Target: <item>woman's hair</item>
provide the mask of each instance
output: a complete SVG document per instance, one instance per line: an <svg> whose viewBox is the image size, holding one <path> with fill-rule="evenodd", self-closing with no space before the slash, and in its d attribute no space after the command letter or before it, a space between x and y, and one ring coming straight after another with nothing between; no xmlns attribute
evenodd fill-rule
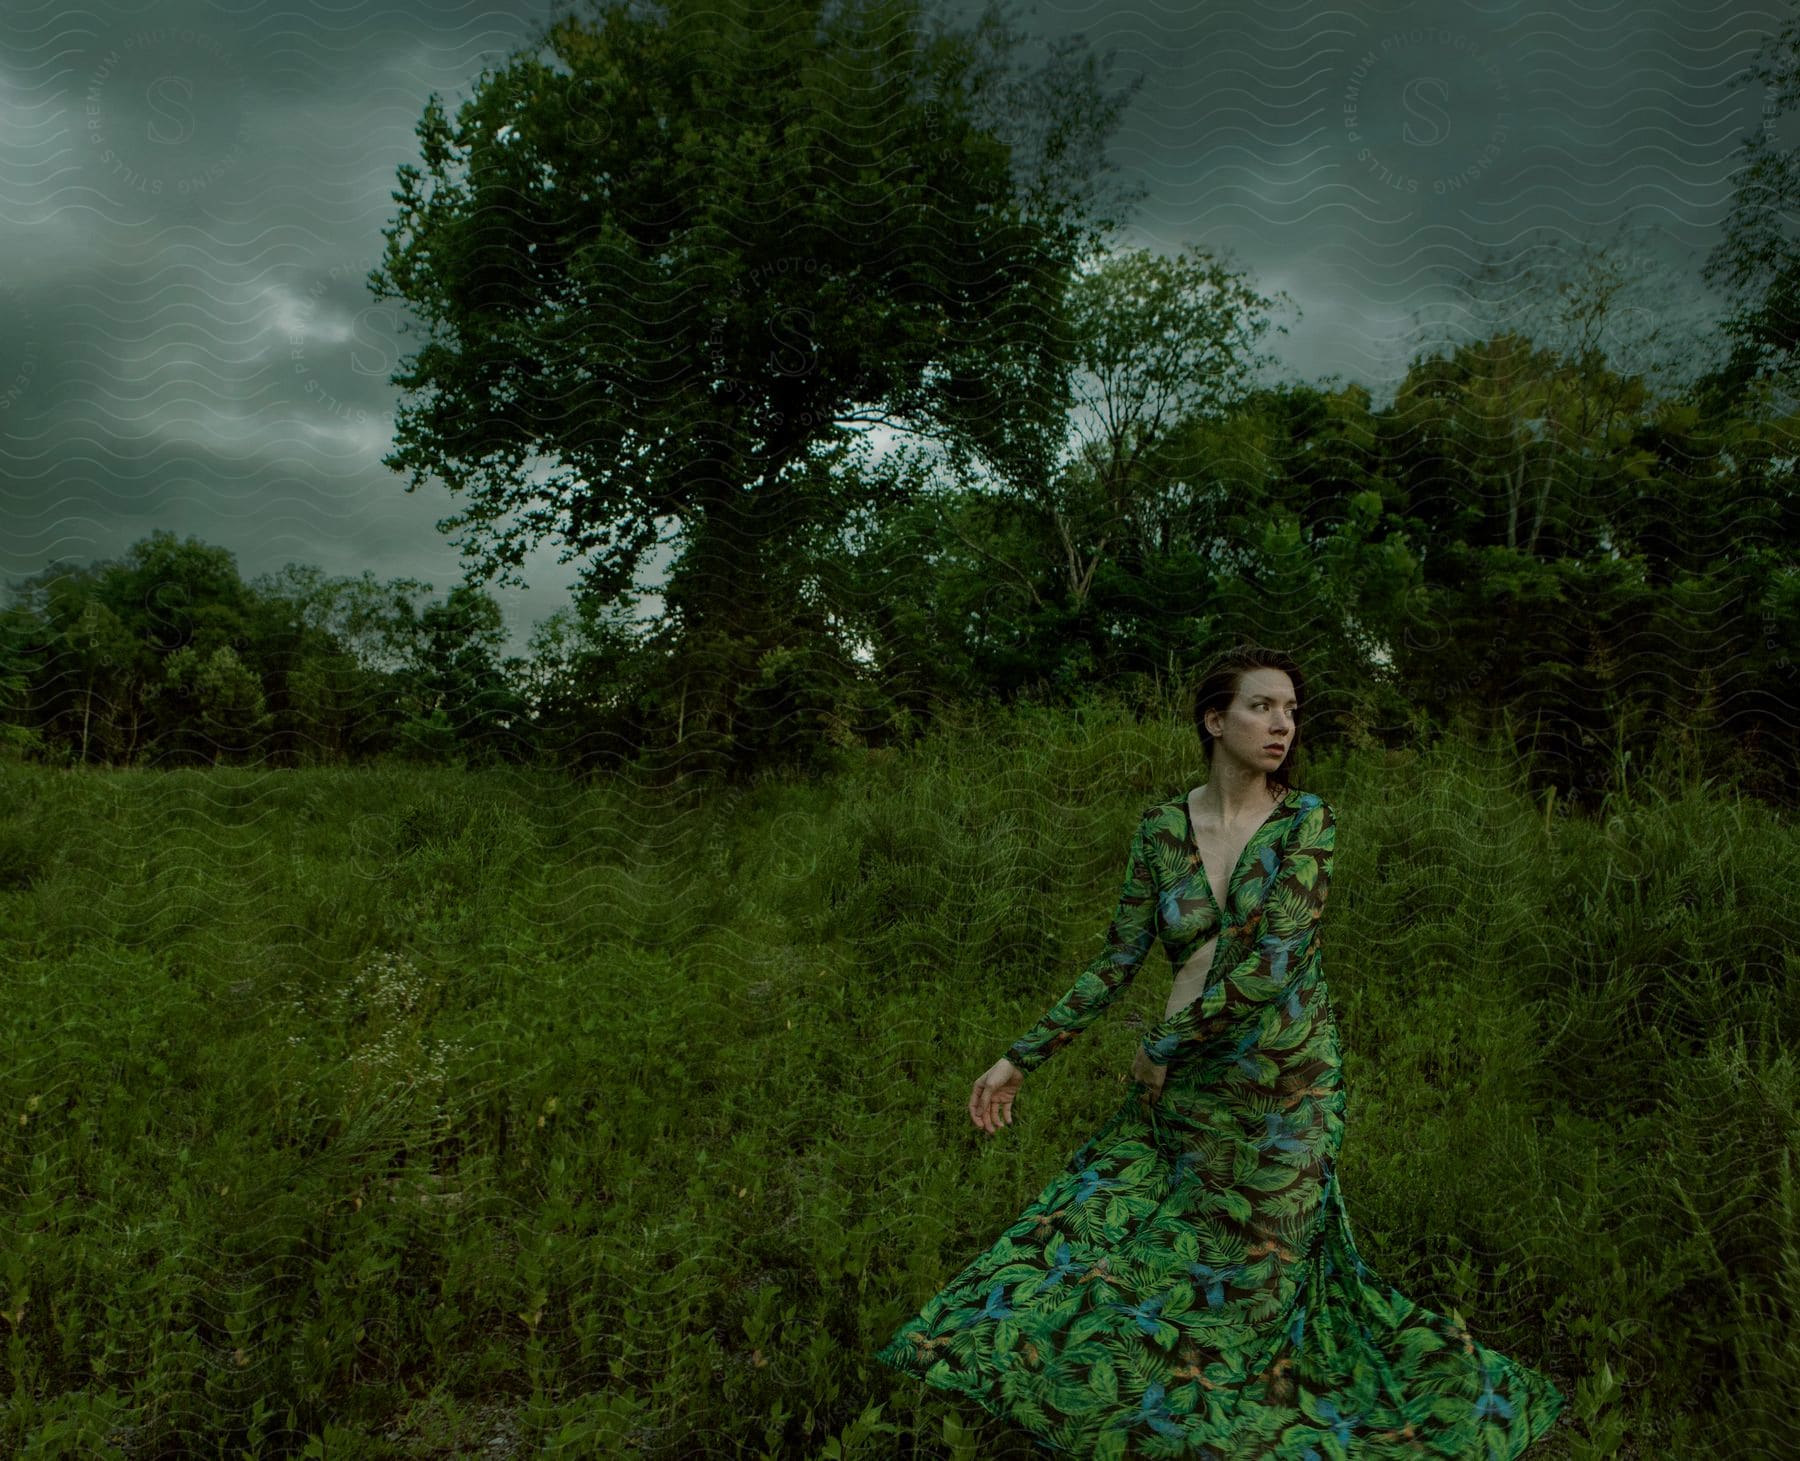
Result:
<svg viewBox="0 0 1800 1461"><path fill-rule="evenodd" d="M1292 657L1278 649L1244 641L1219 654L1208 667L1195 692L1194 720L1209 767L1214 753L1214 737L1204 724L1207 711L1216 710L1223 714L1229 710L1244 672L1260 668L1283 670L1292 682L1297 704L1292 739L1280 765L1267 773L1267 783L1287 792L1296 771L1303 741L1303 723L1300 717L1307 703L1302 671Z"/></svg>

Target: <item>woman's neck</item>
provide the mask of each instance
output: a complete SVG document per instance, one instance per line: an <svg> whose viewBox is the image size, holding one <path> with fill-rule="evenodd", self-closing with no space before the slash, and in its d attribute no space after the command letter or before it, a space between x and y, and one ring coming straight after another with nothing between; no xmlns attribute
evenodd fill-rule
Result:
<svg viewBox="0 0 1800 1461"><path fill-rule="evenodd" d="M1279 796L1280 788L1271 786L1265 773L1253 770L1237 776L1215 767L1209 773L1208 780L1192 795L1195 805L1215 818L1223 825L1231 826L1253 817L1259 820L1268 814L1270 806Z"/></svg>

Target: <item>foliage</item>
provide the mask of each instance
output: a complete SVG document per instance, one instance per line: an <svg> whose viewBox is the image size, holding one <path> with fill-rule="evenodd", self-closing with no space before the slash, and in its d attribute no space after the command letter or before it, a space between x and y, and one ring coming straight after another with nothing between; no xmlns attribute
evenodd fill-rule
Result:
<svg viewBox="0 0 1800 1461"><path fill-rule="evenodd" d="M637 703L691 767L756 757L773 728L754 703L770 692L816 734L817 698L773 662L833 657L805 617L789 623L767 585L792 577L807 534L847 505L833 500L860 479L817 470L878 423L942 441L954 454L1041 476L1065 399L1061 283L1114 222L1098 148L1122 109L1070 43L1028 74L1012 58L1022 39L992 8L969 31L933 26L912 1L698 5L679 0L654 16L617 4L555 22L540 39L554 63L523 53L484 81L452 121L434 94L418 127L424 168L404 165L384 263L369 279L377 298L407 299L431 333L395 379L407 392L387 462L416 488L430 475L471 502L448 520L482 577L509 577L530 545L554 535L587 562L582 591L609 604L627 597L648 551L676 527L681 541L665 591L671 664Z"/></svg>
<svg viewBox="0 0 1800 1461"><path fill-rule="evenodd" d="M1118 246L1100 149L1123 104L1079 45L1022 72L1016 34L994 13L959 31L907 3L702 7L596 7L487 77L453 122L433 98L380 283L410 296L437 325L412 362L403 456L473 494L464 526L496 537L481 575L553 532L592 562L570 603L507 656L498 606L479 585L332 577L299 563L245 585L225 549L158 531L112 562L51 565L0 606L0 740L8 754L56 765L549 765L747 784L767 775L820 774L860 747L905 745L932 724L988 703L1078 706L1096 693L1179 715L1211 654L1246 637L1288 647L1311 670L1315 742L1422 748L1461 723L1530 738L1537 775L1582 806L1675 740L1754 793L1789 802L1800 787L1800 740L1782 690L1800 650L1800 419L1781 404L1779 369L1721 389L1743 360L1683 386L1706 352L1642 297L1657 281L1648 246L1519 244L1466 278L1468 330L1419 347L1384 403L1365 384L1260 380L1271 299L1199 244L1165 255ZM1740 178L1740 245L1780 273L1790 213L1761 198L1755 170ZM1766 150L1796 89L1793 26L1776 47ZM510 491L503 478L554 447L561 473ZM639 585L633 571L652 545L670 550L663 582ZM1759 305L1776 345L1779 288Z"/></svg>
<svg viewBox="0 0 1800 1461"><path fill-rule="evenodd" d="M0 762L0 957L10 973L0 1104L0 1313L9 1383L0 1437L6 1454L470 1454L505 1436L505 1454L820 1454L905 1455L979 1426L982 1455L1021 1438L874 1365L869 1351L997 1230L1125 1091L1129 1048L1167 990L1154 969L1077 1045L992 1146L966 1123L967 1084L1059 994L1100 933L1130 819L1145 800L1197 780L1192 726L1090 702L1079 715L1020 707L944 724L907 752L855 758L828 779L693 796L619 776L578 789L530 772L217 768L86 778ZM1791 892L1800 850L1791 822L1720 792L1702 759L1676 750L1617 787L1592 819L1532 793L1510 742L1445 739L1423 756L1345 752L1302 773L1341 813L1329 976L1344 1038L1351 1127L1340 1168L1364 1258L1405 1292L1551 1375L1576 1401L1544 1454L1637 1457L1781 1450L1799 1372L1793 1246L1766 1240L1800 1222L1791 1175L1800 1015Z"/></svg>
<svg viewBox="0 0 1800 1461"><path fill-rule="evenodd" d="M1703 379L1702 395L1715 410L1758 406L1770 399L1761 388L1773 386L1785 409L1793 409L1795 381L1800 377L1800 235L1794 228L1795 207L1800 201L1800 147L1781 135L1779 122L1793 119L1800 99L1800 17L1790 16L1776 33L1763 37L1752 64L1732 82L1735 87L1757 80L1765 89L1759 128L1743 137L1731 206L1701 273L1706 282L1724 285L1732 307L1721 328L1730 345L1729 357Z"/></svg>

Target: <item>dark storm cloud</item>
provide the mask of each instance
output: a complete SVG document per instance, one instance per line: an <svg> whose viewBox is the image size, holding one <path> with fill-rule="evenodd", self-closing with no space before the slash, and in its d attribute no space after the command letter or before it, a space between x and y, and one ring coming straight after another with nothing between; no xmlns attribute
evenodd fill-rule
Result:
<svg viewBox="0 0 1800 1461"><path fill-rule="evenodd" d="M421 577L444 589L461 575L454 546L432 524L461 505L432 486L410 495L378 459L391 446L392 370L417 341L362 282L379 258L399 164L418 160L414 127L429 91L454 106L551 16L550 4L398 3L233 8L191 0L72 9L47 3L0 8L0 109L9 143L0 166L0 475L5 485L1 571L17 577L56 557L111 556L159 525L233 549L247 577L297 559L336 573ZM1257 288L1290 294L1304 318L1266 341L1284 377L1361 379L1382 394L1429 320L1445 338L1470 329L1453 278L1491 251L1609 235L1621 219L1641 224L1628 243L1639 277L1657 284L1640 323L1710 305L1696 271L1727 207L1742 135L1759 123L1760 90L1730 85L1786 12L1732 2L1705 6L1038 5L1018 18L1045 39L1079 31L1143 82L1111 153L1149 191L1123 242L1168 251L1195 241L1245 267ZM530 624L564 601L576 568L556 565L554 543L527 562L528 590L498 589L517 650Z"/></svg>
<svg viewBox="0 0 1800 1461"><path fill-rule="evenodd" d="M379 258L399 164L418 160L414 125L432 89L454 105L481 72L527 42L549 7L410 2L328 8L272 6L234 15L218 5L160 2L136 8L0 10L0 99L16 149L0 180L0 473L6 483L4 572L16 578L57 558L113 556L157 526L231 548L247 577L298 560L338 573L421 577L444 591L462 572L452 542L432 525L458 506L442 490L410 493L378 460L390 446L395 391L386 380L408 348L400 310L372 299L363 281ZM498 589L518 649L530 624L563 601L572 570L554 566L554 545L528 562L531 591Z"/></svg>
<svg viewBox="0 0 1800 1461"><path fill-rule="evenodd" d="M1529 237L1566 242L1609 238L1624 221L1635 274L1660 286L1650 297L1680 313L1710 306L1696 269L1728 202L1741 137L1759 123L1760 89L1731 86L1761 39L1783 21L1777 6L1641 6L1161 7L1107 18L1091 32L1146 75L1141 101L1121 131L1116 156L1150 183L1134 241L1165 250L1194 239L1246 266L1264 290L1286 289L1304 313L1278 347L1284 373L1313 379L1331 373L1377 385L1403 368L1421 317L1436 317L1444 337L1477 324L1459 317L1457 276L1496 250L1518 258Z"/></svg>

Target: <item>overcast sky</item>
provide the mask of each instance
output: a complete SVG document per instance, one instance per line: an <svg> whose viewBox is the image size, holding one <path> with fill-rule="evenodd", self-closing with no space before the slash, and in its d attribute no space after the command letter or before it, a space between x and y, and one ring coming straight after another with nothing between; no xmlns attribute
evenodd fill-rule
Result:
<svg viewBox="0 0 1800 1461"><path fill-rule="evenodd" d="M59 559L114 556L159 526L231 549L246 579L296 560L338 575L416 576L444 592L463 575L454 545L433 523L461 505L436 484L412 494L379 460L391 444L394 368L415 342L363 284L380 255L399 164L417 161L416 121L430 91L454 107L554 12L547 0L343 0L327 5L180 0L70 7L57 0L3 0L0 24L0 570L13 580ZM1266 337L1283 377L1364 381L1381 397L1426 326L1454 336L1463 328L1454 273L1488 255L1610 237L1624 223L1636 272L1650 286L1639 319L1705 317L1713 305L1698 272L1728 207L1744 135L1761 124L1762 88L1738 79L1785 9L1761 0L1555 4L1047 2L1017 7L1018 19L1045 38L1079 32L1143 82L1111 153L1149 191L1123 243L1169 251L1192 241L1229 257L1264 292L1286 291L1288 334ZM527 590L496 586L517 653L533 623L564 603L577 570L548 545L526 563Z"/></svg>

